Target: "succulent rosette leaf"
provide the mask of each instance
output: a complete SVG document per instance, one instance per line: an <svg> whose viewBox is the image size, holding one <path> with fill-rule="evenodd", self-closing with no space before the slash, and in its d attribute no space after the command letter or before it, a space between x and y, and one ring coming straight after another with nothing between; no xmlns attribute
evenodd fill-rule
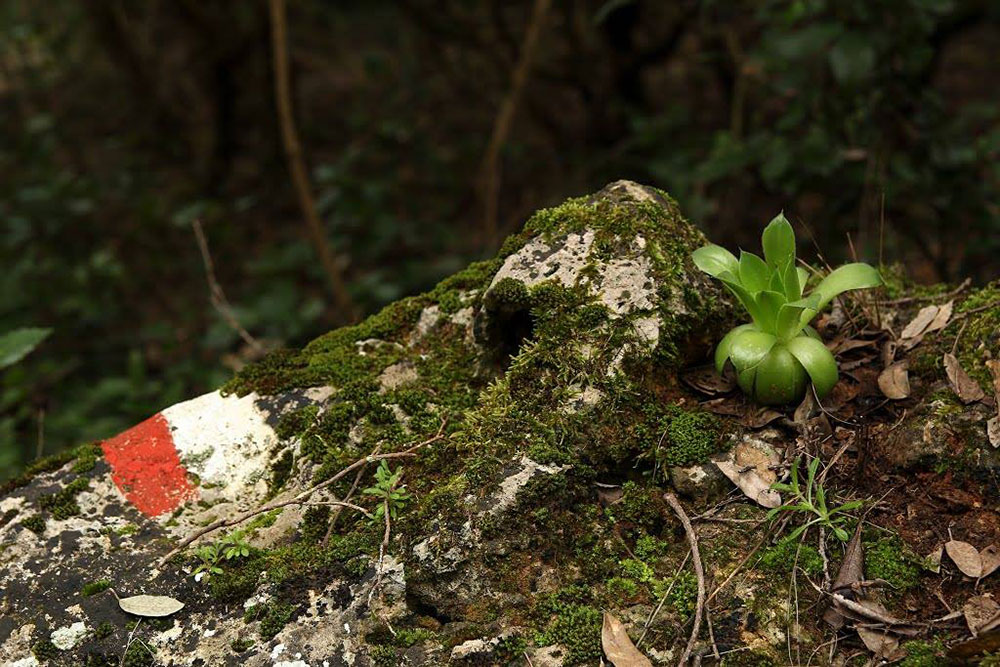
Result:
<svg viewBox="0 0 1000 667"><path fill-rule="evenodd" d="M784 405L802 400L810 381L820 399L828 394L839 379L836 361L809 322L836 296L846 291L874 287L883 284L877 269L863 263L853 263L841 266L824 277L807 295L803 294L808 277L806 270L796 265L795 237L792 227L780 213L765 228L762 235L763 259L752 253L741 251L739 258L721 246L710 244L694 251L692 258L697 267L722 282L748 312L751 322L733 328L718 344L714 355L716 369L722 374L727 362L732 362L740 388L757 402L764 405Z"/></svg>

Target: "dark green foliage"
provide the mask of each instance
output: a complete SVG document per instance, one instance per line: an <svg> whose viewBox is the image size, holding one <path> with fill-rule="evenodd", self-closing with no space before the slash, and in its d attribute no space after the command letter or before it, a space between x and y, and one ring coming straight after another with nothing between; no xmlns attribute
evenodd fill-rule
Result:
<svg viewBox="0 0 1000 667"><path fill-rule="evenodd" d="M234 652L239 653L243 653L254 646L254 640L247 638L233 640L230 645Z"/></svg>
<svg viewBox="0 0 1000 667"><path fill-rule="evenodd" d="M272 495L276 494L286 482L292 470L294 461L294 453L290 450L285 450L278 459L271 465L271 478L269 484L269 493Z"/></svg>
<svg viewBox="0 0 1000 667"><path fill-rule="evenodd" d="M80 591L82 596L87 597L101 593L111 587L111 582L107 579L101 579L84 584Z"/></svg>
<svg viewBox="0 0 1000 667"><path fill-rule="evenodd" d="M778 544L762 551L758 567L769 571L787 574L791 572L793 565L809 576L815 576L822 573L823 569L822 559L817 549L809 544L803 543L796 539L783 539Z"/></svg>
<svg viewBox="0 0 1000 667"><path fill-rule="evenodd" d="M264 641L268 641L278 634L291 619L296 611L296 605L273 600L264 604L251 607L244 614L245 622L260 621L259 634Z"/></svg>
<svg viewBox="0 0 1000 667"><path fill-rule="evenodd" d="M929 641L915 640L903 643L902 647L907 653L906 657L899 663L899 667L943 667L948 664L944 657L945 647L941 639L934 639Z"/></svg>
<svg viewBox="0 0 1000 667"><path fill-rule="evenodd" d="M130 644L125 652L121 667L153 667L156 665L155 654L155 649L149 644L141 640L135 640Z"/></svg>
<svg viewBox="0 0 1000 667"><path fill-rule="evenodd" d="M921 558L912 552L898 536L891 536L874 542L864 544L865 563L865 576L871 579L883 579L889 582L896 591L904 591L918 584L921 571Z"/></svg>
<svg viewBox="0 0 1000 667"><path fill-rule="evenodd" d="M44 532L46 523L44 517L38 514L35 514L24 519L21 523L24 527L33 532L40 535Z"/></svg>
<svg viewBox="0 0 1000 667"><path fill-rule="evenodd" d="M66 484L60 491L41 497L38 502L40 507L49 511L54 519L63 520L80 513L80 509L76 502L76 497L80 492L89 488L91 482L85 477L79 477Z"/></svg>
<svg viewBox="0 0 1000 667"><path fill-rule="evenodd" d="M31 650L34 657L44 664L49 660L56 658L59 654L59 650L50 640L44 639L46 640L39 640L33 644Z"/></svg>
<svg viewBox="0 0 1000 667"><path fill-rule="evenodd" d="M709 455L717 451L720 432L720 423L717 417L708 412L681 412L670 418L667 434L669 445L666 455L666 462L671 465L685 466L706 461Z"/></svg>
<svg viewBox="0 0 1000 667"><path fill-rule="evenodd" d="M602 654L600 633L603 616L600 609L584 604L562 599L564 595L557 595L542 605L541 611L549 616L549 620L535 638L535 642L542 646L553 644L559 644L567 648L567 664L573 665L595 660Z"/></svg>
<svg viewBox="0 0 1000 667"><path fill-rule="evenodd" d="M319 507L309 507L304 514L300 528L302 535L302 539L308 542L317 543L325 536L330 519L331 509L328 505Z"/></svg>

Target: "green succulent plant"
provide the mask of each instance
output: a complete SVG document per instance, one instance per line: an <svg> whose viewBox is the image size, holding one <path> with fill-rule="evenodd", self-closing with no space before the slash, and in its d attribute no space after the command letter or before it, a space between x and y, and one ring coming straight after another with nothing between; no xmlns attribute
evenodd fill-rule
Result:
<svg viewBox="0 0 1000 667"><path fill-rule="evenodd" d="M692 257L697 267L722 282L746 309L752 321L732 329L721 341L715 351L715 368L722 374L727 360L733 364L740 388L758 403L764 405L784 405L802 400L810 379L820 399L828 394L838 380L837 362L809 323L835 296L849 290L874 287L883 283L878 271L865 263L852 263L837 268L820 281L807 297L802 294L809 274L796 264L794 231L782 213L767 225L762 234L764 259L742 250L739 259L719 245L710 244L693 251Z"/></svg>

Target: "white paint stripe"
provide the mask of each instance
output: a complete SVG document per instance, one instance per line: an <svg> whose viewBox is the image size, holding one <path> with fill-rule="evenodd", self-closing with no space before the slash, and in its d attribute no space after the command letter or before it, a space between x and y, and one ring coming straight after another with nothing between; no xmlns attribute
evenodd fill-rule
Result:
<svg viewBox="0 0 1000 667"><path fill-rule="evenodd" d="M198 475L201 485L211 484L218 485L220 494L230 498L237 498L245 488L256 483L267 470L271 448L279 441L274 431L266 422L264 414L255 406L256 393L242 397L223 396L217 391L169 407L161 413L171 427L173 441L182 463L189 472Z"/></svg>

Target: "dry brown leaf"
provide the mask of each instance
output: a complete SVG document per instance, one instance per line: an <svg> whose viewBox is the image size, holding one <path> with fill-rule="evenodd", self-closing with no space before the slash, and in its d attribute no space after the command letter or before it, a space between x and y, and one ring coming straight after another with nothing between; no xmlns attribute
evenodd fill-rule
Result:
<svg viewBox="0 0 1000 667"><path fill-rule="evenodd" d="M117 599L122 610L128 613L145 617L165 617L175 613L184 607L184 603L168 596L146 595L139 595Z"/></svg>
<svg viewBox="0 0 1000 667"><path fill-rule="evenodd" d="M752 429L760 429L783 416L783 413L770 409L765 408L756 411L751 415L745 419L745 424Z"/></svg>
<svg viewBox="0 0 1000 667"><path fill-rule="evenodd" d="M979 551L972 545L963 541L951 540L945 544L945 551L961 572L966 575L973 578L979 578L982 573L982 560Z"/></svg>
<svg viewBox="0 0 1000 667"><path fill-rule="evenodd" d="M865 646L878 657L884 657L896 652L899 647L899 643L897 639L885 632L859 627L856 629Z"/></svg>
<svg viewBox="0 0 1000 667"><path fill-rule="evenodd" d="M681 379L695 390L709 396L715 396L728 393L736 387L736 379L733 373L727 368L725 373L721 375L715 371L714 366L706 366L689 370L681 375Z"/></svg>
<svg viewBox="0 0 1000 667"><path fill-rule="evenodd" d="M749 498L764 507L771 509L781 506L780 494L769 487L778 479L771 467L780 463L780 456L768 446L753 440L745 440L737 445L722 457L713 461L720 471L738 487Z"/></svg>
<svg viewBox="0 0 1000 667"><path fill-rule="evenodd" d="M941 545L925 556L926 568L935 573L940 573L941 561L943 555L944 547L945 546Z"/></svg>
<svg viewBox="0 0 1000 667"><path fill-rule="evenodd" d="M863 563L864 559L863 548L861 541L861 521L855 531L845 550L845 554L832 588L832 592L847 593L856 584L863 579ZM838 609L836 603L824 611L823 618L829 625L838 630L843 627L845 618Z"/></svg>
<svg viewBox="0 0 1000 667"><path fill-rule="evenodd" d="M901 334L901 339L911 339L923 334L928 327L939 313L940 308L935 305L930 305L921 309L918 313L903 330Z"/></svg>
<svg viewBox="0 0 1000 667"><path fill-rule="evenodd" d="M819 412L817 404L812 391L807 391L803 399L794 412L793 419L794 423L801 425L806 423L814 414Z"/></svg>
<svg viewBox="0 0 1000 667"><path fill-rule="evenodd" d="M1000 547L996 544L991 544L980 552L982 570L979 578L985 578L1000 568Z"/></svg>
<svg viewBox="0 0 1000 667"><path fill-rule="evenodd" d="M1000 360L990 359L985 361L985 364L990 371L992 376L993 386L994 393L997 399L998 404L1000 404Z"/></svg>
<svg viewBox="0 0 1000 667"><path fill-rule="evenodd" d="M963 606L962 611L970 631L975 635L985 626L992 621L997 614L1000 613L1000 605L991 597L987 595L971 597Z"/></svg>
<svg viewBox="0 0 1000 667"><path fill-rule="evenodd" d="M905 398L910 395L910 386L908 376L908 362L904 360L894 363L884 370L878 377L878 385L883 394L888 398L896 400Z"/></svg>
<svg viewBox="0 0 1000 667"><path fill-rule="evenodd" d="M945 328L950 320L953 310L954 301L951 300L940 306L937 313L932 321L923 332L926 334Z"/></svg>
<svg viewBox="0 0 1000 667"><path fill-rule="evenodd" d="M993 417L987 421L987 434L989 441L994 448L1000 448L1000 417Z"/></svg>
<svg viewBox="0 0 1000 667"><path fill-rule="evenodd" d="M869 340L849 338L846 338L841 340L836 341L832 346L831 352L836 355L839 355L851 350L866 347L872 347L877 344L877 340Z"/></svg>
<svg viewBox="0 0 1000 667"><path fill-rule="evenodd" d="M651 661L637 649L629 637L623 624L612 614L605 612L602 629L602 647L607 658L615 667L652 667Z"/></svg>
<svg viewBox="0 0 1000 667"><path fill-rule="evenodd" d="M861 524L859 523L845 550L844 558L833 585L832 591L841 592L845 589L849 588L864 578L863 568L864 554L861 538Z"/></svg>
<svg viewBox="0 0 1000 667"><path fill-rule="evenodd" d="M949 352L943 355L943 364L952 389L963 403L967 404L984 399L985 394L977 381L973 380L965 371L956 357Z"/></svg>

